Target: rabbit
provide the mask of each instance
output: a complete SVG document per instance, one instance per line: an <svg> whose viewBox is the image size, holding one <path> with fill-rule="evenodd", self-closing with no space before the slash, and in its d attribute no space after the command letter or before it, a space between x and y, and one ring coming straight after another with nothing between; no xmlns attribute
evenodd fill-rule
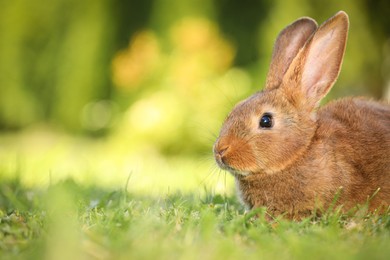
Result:
<svg viewBox="0 0 390 260"><path fill-rule="evenodd" d="M271 62L264 89L236 105L225 120L213 148L215 160L220 168L228 171L234 176L239 196L248 210L264 206L268 215L272 218L280 216L295 220L323 213L328 209L337 208L346 213L360 205L367 205L369 212L383 213L389 208L390 200L390 105L386 102L373 101L366 98L353 98L349 97L331 102L321 108L318 103L327 94L338 78L345 50L349 25L348 15L344 11L340 11L319 26L312 18L304 17L287 26L278 36L274 46Z"/></svg>

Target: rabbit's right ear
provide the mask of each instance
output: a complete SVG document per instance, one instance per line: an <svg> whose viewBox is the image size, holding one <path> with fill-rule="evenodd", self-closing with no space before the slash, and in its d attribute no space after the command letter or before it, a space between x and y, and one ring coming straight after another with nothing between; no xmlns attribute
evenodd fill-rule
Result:
<svg viewBox="0 0 390 260"><path fill-rule="evenodd" d="M346 45L349 25L348 15L345 12L341 11L323 23L308 41L292 62L282 81L282 88L286 96L294 103L304 109L312 110L317 107L322 98L326 95L336 81L340 71Z"/></svg>
<svg viewBox="0 0 390 260"><path fill-rule="evenodd" d="M303 17L294 22L281 31L276 40L273 51L272 58L269 70L266 81L266 89L271 89L276 88L280 85L285 74L292 61L309 38L317 29L317 25L316 21L312 19L307 17Z"/></svg>

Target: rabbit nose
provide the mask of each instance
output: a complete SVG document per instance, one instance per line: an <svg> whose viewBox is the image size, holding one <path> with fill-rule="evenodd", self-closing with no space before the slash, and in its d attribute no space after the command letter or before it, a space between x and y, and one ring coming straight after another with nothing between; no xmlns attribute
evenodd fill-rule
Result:
<svg viewBox="0 0 390 260"><path fill-rule="evenodd" d="M230 146L226 145L221 147L216 147L216 150L215 151L218 156L222 158L226 152L227 150L228 152L229 147Z"/></svg>

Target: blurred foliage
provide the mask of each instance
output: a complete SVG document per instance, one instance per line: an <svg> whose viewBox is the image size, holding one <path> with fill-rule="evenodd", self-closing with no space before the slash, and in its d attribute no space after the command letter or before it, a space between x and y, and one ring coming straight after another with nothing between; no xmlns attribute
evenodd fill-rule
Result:
<svg viewBox="0 0 390 260"><path fill-rule="evenodd" d="M311 16L321 23L339 10L344 10L349 14L351 22L349 40L342 72L336 87L331 93L333 98L348 95L367 95L375 97L384 97L390 85L390 5L389 1L349 0L340 2L336 0L323 1L305 0L286 1L278 0L213 0L192 0L188 1L172 0L98 0L77 1L73 0L36 1L20 0L0 0L0 131L21 129L43 122L57 129L94 136L110 135L111 140L124 148L150 150L165 154L194 154L209 151L215 135L224 117L234 103L262 87L268 67L273 43L279 31L300 16Z"/></svg>

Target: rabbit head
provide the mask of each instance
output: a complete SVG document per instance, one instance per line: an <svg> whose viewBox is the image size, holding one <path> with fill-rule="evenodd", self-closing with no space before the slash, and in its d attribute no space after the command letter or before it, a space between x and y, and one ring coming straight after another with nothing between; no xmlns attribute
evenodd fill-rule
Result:
<svg viewBox="0 0 390 260"><path fill-rule="evenodd" d="M302 18L287 26L279 35L275 43L271 63L264 90L257 93L236 105L232 112L226 118L214 147L214 153L216 161L221 168L229 171L237 177L255 174L274 174L292 164L305 153L313 139L317 128L316 109L320 101L328 92L338 77L345 49L348 27L348 16L343 12L339 12L317 29L317 25L315 21L309 18Z"/></svg>

